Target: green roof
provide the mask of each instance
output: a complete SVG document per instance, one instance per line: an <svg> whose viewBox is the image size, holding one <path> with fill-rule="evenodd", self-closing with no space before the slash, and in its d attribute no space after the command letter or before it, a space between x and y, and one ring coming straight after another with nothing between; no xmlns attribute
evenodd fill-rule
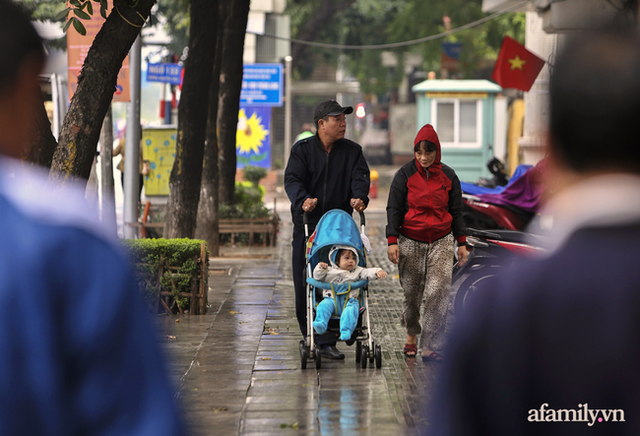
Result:
<svg viewBox="0 0 640 436"><path fill-rule="evenodd" d="M477 92L498 93L502 92L502 88L498 85L487 80L426 80L413 86L411 90L415 93L430 92Z"/></svg>

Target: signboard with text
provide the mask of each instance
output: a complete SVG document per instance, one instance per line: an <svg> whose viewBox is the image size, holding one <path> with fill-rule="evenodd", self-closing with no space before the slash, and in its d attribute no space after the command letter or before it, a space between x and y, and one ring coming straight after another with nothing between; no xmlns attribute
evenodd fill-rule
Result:
<svg viewBox="0 0 640 436"><path fill-rule="evenodd" d="M91 20L83 20L83 24L86 29L86 35L84 36L78 33L73 26L70 26L67 32L68 74L69 102L73 96L77 87L77 79L83 66L86 57L95 37L106 20L100 14L98 10L94 10ZM127 55L118 74L117 81L116 90L113 97L113 102L130 102L130 97L129 56ZM111 10L113 5L113 0L108 0L107 12Z"/></svg>
<svg viewBox="0 0 640 436"><path fill-rule="evenodd" d="M245 64L244 68L240 100L242 105L263 106L283 106L283 70L281 64Z"/></svg>
<svg viewBox="0 0 640 436"><path fill-rule="evenodd" d="M147 81L152 82L157 82L168 83L174 85L179 85L181 81L182 66L172 63L156 63L152 64L148 64L147 75Z"/></svg>

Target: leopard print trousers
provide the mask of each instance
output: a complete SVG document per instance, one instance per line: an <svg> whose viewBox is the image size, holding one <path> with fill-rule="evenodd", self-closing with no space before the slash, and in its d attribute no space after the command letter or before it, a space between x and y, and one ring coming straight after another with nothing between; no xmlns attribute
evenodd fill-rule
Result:
<svg viewBox="0 0 640 436"><path fill-rule="evenodd" d="M450 233L444 237L430 244L413 240L402 235L398 237L399 251L399 259L398 266L400 283L404 291L403 310L401 321L401 325L406 327L408 336L421 334L419 344L420 349L441 350L444 344L449 301L449 291L451 283L454 251L454 236ZM422 320L420 324L420 311L424 297ZM426 296L424 291L426 286Z"/></svg>

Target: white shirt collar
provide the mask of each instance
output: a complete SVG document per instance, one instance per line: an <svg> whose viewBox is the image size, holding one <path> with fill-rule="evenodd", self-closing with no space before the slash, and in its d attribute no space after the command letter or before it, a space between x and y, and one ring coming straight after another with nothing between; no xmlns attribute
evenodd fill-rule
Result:
<svg viewBox="0 0 640 436"><path fill-rule="evenodd" d="M640 221L640 176L629 174L610 174L590 177L567 188L556 195L544 206L539 216L537 225L544 231L549 231L549 244L546 248L551 252L559 249L574 232L581 228L587 227L616 226Z"/></svg>

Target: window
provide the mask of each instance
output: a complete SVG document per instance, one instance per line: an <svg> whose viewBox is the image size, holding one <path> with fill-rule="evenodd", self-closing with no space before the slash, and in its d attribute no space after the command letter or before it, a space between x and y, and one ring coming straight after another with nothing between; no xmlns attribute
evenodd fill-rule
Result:
<svg viewBox="0 0 640 436"><path fill-rule="evenodd" d="M442 147L480 147L481 143L481 100L471 99L432 99L432 110L435 130L438 134Z"/></svg>

